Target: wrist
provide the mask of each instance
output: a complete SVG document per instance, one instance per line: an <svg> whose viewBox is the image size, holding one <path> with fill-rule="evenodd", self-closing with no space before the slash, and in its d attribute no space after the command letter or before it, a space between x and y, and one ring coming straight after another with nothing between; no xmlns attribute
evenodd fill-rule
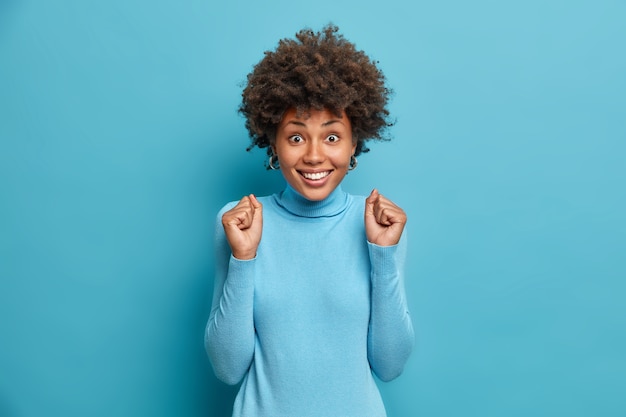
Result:
<svg viewBox="0 0 626 417"><path fill-rule="evenodd" d="M239 260L250 260L255 258L256 256L256 251L233 251L232 253L233 257Z"/></svg>

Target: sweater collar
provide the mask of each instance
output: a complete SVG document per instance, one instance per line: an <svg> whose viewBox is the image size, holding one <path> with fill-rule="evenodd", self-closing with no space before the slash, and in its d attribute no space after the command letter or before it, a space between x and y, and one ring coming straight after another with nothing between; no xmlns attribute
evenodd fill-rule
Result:
<svg viewBox="0 0 626 417"><path fill-rule="evenodd" d="M307 199L302 196L289 185L287 185L286 189L282 192L275 195L277 204L296 216L314 218L335 216L345 210L349 203L349 195L342 190L340 185L325 199L320 201L312 201Z"/></svg>

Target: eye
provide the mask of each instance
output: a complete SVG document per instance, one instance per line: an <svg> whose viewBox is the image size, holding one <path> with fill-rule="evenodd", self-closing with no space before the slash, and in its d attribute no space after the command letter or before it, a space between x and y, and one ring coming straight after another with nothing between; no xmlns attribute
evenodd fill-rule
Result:
<svg viewBox="0 0 626 417"><path fill-rule="evenodd" d="M337 135L331 134L326 139L328 142L333 143L337 142L339 141L339 137Z"/></svg>
<svg viewBox="0 0 626 417"><path fill-rule="evenodd" d="M289 142L294 143L299 143L303 142L303 138L299 135L293 135L288 138Z"/></svg>

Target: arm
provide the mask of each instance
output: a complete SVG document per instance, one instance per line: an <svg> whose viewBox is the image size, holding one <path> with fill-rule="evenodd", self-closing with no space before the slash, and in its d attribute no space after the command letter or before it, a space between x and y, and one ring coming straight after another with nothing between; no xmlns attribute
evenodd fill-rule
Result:
<svg viewBox="0 0 626 417"><path fill-rule="evenodd" d="M365 213L365 224L371 268L371 309L368 336L368 360L373 371L381 380L388 381L400 375L413 347L414 341L414 333L405 295L403 271L406 255L406 239L403 232L407 219L403 210L374 190L366 200Z"/></svg>
<svg viewBox="0 0 626 417"><path fill-rule="evenodd" d="M212 306L205 333L205 347L217 377L228 384L236 384L241 380L249 368L254 354L255 334L253 314L254 281L253 274L255 261L256 245L250 257L240 255L243 259L236 258L233 253L242 254L241 246L234 242L238 239L228 235L239 232L229 232L229 228L249 232L252 228L252 234L258 234L258 238L252 237L257 246L260 239L261 222L260 205L254 198L245 197L235 206L226 206L218 215L218 221L216 225L216 268ZM241 218L237 211L247 213L250 221L233 222L233 218ZM258 215L254 221L256 208ZM235 244L235 250L230 248Z"/></svg>
<svg viewBox="0 0 626 417"><path fill-rule="evenodd" d="M406 239L402 238L399 244L394 246L380 246L368 242L371 266L371 311L368 338L368 358L373 371L382 381L389 381L400 375L411 352L414 344L414 331L409 313L405 294L403 273L406 250Z"/></svg>

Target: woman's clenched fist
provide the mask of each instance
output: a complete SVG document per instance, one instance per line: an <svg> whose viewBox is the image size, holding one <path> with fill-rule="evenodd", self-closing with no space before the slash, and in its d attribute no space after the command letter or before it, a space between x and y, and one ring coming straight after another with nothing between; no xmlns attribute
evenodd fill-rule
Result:
<svg viewBox="0 0 626 417"><path fill-rule="evenodd" d="M381 246L390 246L398 243L402 234L405 225L407 221L407 217L404 211L391 201L380 194L375 188L366 200L365 209L365 228L368 241Z"/></svg>
<svg viewBox="0 0 626 417"><path fill-rule="evenodd" d="M234 257L241 260L248 260L256 257L257 249L261 239L262 231L262 205L253 194L242 198L235 207L224 213L222 217L222 224L229 244Z"/></svg>

